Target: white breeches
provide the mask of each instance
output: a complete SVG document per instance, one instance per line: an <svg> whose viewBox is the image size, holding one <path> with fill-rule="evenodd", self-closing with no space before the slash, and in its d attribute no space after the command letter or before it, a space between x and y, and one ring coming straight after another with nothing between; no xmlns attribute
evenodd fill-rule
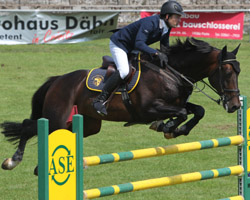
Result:
<svg viewBox="0 0 250 200"><path fill-rule="evenodd" d="M117 46L110 40L110 50L115 63L120 74L120 76L123 80L129 73L129 66L127 53L122 49Z"/></svg>

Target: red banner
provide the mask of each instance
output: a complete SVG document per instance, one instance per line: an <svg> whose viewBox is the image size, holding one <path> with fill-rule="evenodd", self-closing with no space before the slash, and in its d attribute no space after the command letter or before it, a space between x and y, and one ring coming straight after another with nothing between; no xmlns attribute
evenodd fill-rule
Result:
<svg viewBox="0 0 250 200"><path fill-rule="evenodd" d="M185 37L189 36L195 37L214 38L237 39L242 39L243 37L244 16L244 12L233 13L211 12L184 12L187 14L181 18L181 22L178 27L171 30L171 35L174 36L185 36ZM156 13L150 12L141 12L141 18L147 17L152 15Z"/></svg>

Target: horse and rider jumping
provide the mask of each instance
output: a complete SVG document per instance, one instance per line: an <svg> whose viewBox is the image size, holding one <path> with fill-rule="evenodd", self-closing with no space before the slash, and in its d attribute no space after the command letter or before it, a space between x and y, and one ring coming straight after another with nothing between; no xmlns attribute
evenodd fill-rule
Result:
<svg viewBox="0 0 250 200"><path fill-rule="evenodd" d="M90 70L79 70L59 76L49 78L35 93L32 99L32 111L29 119L25 119L22 123L12 122L5 122L1 123L2 132L8 140L18 142L18 148L14 155L3 162L2 168L9 170L17 166L22 160L27 141L37 134L37 120L43 117L49 120L49 133L59 129L66 129L71 130L72 124L67 122L73 108L77 108L78 113L84 115L84 138L100 132L102 120L127 122L127 125L139 123L147 124L152 123L151 128L164 134L165 138L173 138L183 135L188 135L194 126L203 118L205 110L202 106L191 103L188 99L193 90L193 84L206 78L214 89L219 95L223 106L229 114L240 108L238 81L240 70L239 62L235 59L239 46L231 52L227 51L227 47L220 49L214 47L203 41L188 37L185 41L177 40L176 44L169 46L169 31L179 23L179 18L183 14L182 7L176 1L168 1L162 6L160 15L155 15L146 19L142 19L115 32L111 37L111 51L117 70L105 81L105 85L101 93L90 90L87 86L87 81ZM128 95L133 112L124 105L121 94L113 94L119 84L124 85L131 65L140 65L140 78L135 88ZM147 46L155 41L161 41L161 50L156 50ZM133 55L129 62L127 56L133 49L142 51L139 57ZM182 126L178 127L182 122L186 121L189 114L195 115ZM121 40L127 35L131 35L127 42ZM164 124L165 119L171 119ZM171 9L175 9L174 13Z"/></svg>

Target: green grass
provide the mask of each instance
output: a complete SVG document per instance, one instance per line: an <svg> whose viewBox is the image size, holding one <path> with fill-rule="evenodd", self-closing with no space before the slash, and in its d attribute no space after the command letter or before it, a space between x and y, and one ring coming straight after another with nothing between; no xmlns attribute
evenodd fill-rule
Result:
<svg viewBox="0 0 250 200"><path fill-rule="evenodd" d="M31 98L36 89L50 76L63 74L78 69L87 69L99 66L103 55L110 55L108 47L108 38L79 44L61 45L32 45L0 46L0 123L6 120L21 121L30 116ZM102 129L100 133L84 140L84 156L95 155L124 151L196 141L229 136L236 134L236 113L228 115L225 111L200 93L194 93L190 101L203 105L207 111L204 118L187 137L181 137L171 140L165 140L162 134L149 130L147 125L137 125L125 128L122 123L112 122L103 122ZM91 167L84 171L84 179L85 189L107 186L152 178L155 178L230 166L237 164L236 147L221 148L187 153L120 163ZM143 200L147 199L190 200L201 200L217 199L237 194L237 177L227 177L214 180L210 180L154 189L108 197L102 199L128 199ZM0 199L9 200L37 200L37 178L32 174L37 162L37 138L33 138L28 144L25 153L23 162L15 169L11 171L0 170ZM241 46L237 58L241 64L241 73L239 77L239 87L242 93L250 98L248 85L250 69L248 65L249 61L249 51L250 47L249 36L245 36L243 41L211 39L203 39L214 46L221 48L226 44L230 52L241 42ZM1 134L0 139L1 146L0 151L0 160L11 157L15 150L14 146L6 141ZM210 94L215 97L211 91L204 89ZM159 45L155 44L154 49ZM171 38L172 43L175 38Z"/></svg>

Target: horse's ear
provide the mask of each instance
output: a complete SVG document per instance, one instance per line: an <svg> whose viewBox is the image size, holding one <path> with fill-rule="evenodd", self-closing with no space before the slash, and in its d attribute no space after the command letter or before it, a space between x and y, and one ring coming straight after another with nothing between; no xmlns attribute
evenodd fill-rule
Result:
<svg viewBox="0 0 250 200"><path fill-rule="evenodd" d="M227 46L225 45L222 50L222 60L226 58L227 56Z"/></svg>
<svg viewBox="0 0 250 200"><path fill-rule="evenodd" d="M160 51L166 53L168 48L164 45L162 43L160 46Z"/></svg>
<svg viewBox="0 0 250 200"><path fill-rule="evenodd" d="M241 43L235 48L237 49L235 49L230 53L233 53L236 57L236 55L238 52L239 48L241 44Z"/></svg>

